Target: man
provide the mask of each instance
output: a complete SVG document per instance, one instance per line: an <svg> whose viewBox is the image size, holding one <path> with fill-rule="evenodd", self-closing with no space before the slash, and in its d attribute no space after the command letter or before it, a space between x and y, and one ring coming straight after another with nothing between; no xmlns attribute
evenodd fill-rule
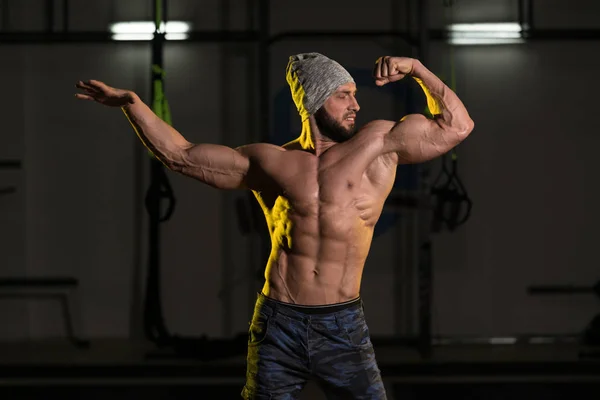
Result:
<svg viewBox="0 0 600 400"><path fill-rule="evenodd" d="M376 85L381 86L411 75L425 91L433 120L421 115L407 115L400 122L375 120L356 130L355 123L359 108L354 80L340 64L318 53L305 53L290 57L286 73L294 101L302 120L302 131L297 139L283 146L260 143L243 146L235 149L215 144L191 144L177 131L160 119L131 91L112 88L99 81L79 82L76 86L82 90L76 97L122 108L141 140L167 167L218 189L250 189L264 210L272 242L272 249L265 273L266 282L257 300L249 331L246 384L241 392L245 399L295 399L309 378L316 378L329 398L382 399L386 398L359 295L363 268L369 251L375 225L393 185L397 164L421 163L446 153L467 137L475 126L464 106L456 95L416 59L397 57L382 57L375 63L374 76Z"/></svg>

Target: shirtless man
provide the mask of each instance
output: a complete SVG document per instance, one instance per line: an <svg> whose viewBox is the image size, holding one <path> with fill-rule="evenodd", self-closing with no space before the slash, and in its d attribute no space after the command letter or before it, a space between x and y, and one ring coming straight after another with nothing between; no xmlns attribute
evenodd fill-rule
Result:
<svg viewBox="0 0 600 400"><path fill-rule="evenodd" d="M266 282L258 297L249 330L246 383L241 396L247 399L295 399L309 378L315 378L329 398L358 399L385 399L386 395L363 311L360 289L363 269L369 251L375 225L393 185L398 164L426 162L449 151L469 135L474 125L464 105L450 89L416 59L400 57L382 57L375 62L374 82L378 87L411 75L425 91L433 120L419 114L405 116L399 121L375 120L356 130L355 121L359 108L354 80L340 64L318 53L304 53L290 57L286 73L292 96L302 120L302 131L297 139L283 146L261 143L232 148L215 144L193 144L159 118L131 91L112 88L99 81L80 82L76 85L81 91L76 97L122 108L142 142L169 168L218 189L247 189L253 191L265 214L272 242L272 249L265 273Z"/></svg>

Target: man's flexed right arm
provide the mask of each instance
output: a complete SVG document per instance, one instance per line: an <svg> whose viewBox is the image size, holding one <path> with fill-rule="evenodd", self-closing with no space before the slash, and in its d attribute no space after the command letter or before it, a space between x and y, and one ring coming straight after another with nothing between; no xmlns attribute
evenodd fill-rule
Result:
<svg viewBox="0 0 600 400"><path fill-rule="evenodd" d="M247 153L250 146L237 149L215 144L193 144L188 141L175 129L159 118L134 92L110 87L102 82L94 80L79 82L75 85L83 92L75 95L78 99L91 100L107 106L120 107L126 115L139 138L150 151L171 170L193 177L213 187L223 189L234 189L254 186L250 181L250 160Z"/></svg>

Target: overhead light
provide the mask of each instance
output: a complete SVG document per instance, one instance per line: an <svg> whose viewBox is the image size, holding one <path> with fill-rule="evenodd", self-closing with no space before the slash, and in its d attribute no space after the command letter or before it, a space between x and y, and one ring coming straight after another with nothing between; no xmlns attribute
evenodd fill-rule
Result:
<svg viewBox="0 0 600 400"><path fill-rule="evenodd" d="M118 40L137 41L135 40L145 41L152 40L155 32L157 31L155 23L148 21L137 21L135 22L124 22L114 23L110 25L110 30L113 40ZM188 37L188 33L190 30L190 24L182 21L167 21L169 22L159 24L158 33L165 33L165 40L186 40Z"/></svg>
<svg viewBox="0 0 600 400"><path fill-rule="evenodd" d="M110 31L115 34L132 33L154 33L156 29L154 21L136 21L134 22L121 22L110 24ZM158 31L162 33L186 33L190 31L190 25L188 22L178 21L169 21L165 23L163 21L159 26Z"/></svg>
<svg viewBox="0 0 600 400"><path fill-rule="evenodd" d="M173 32L171 33L169 32L165 34L166 41L167 40L187 40L189 36L187 33L183 33Z"/></svg>
<svg viewBox="0 0 600 400"><path fill-rule="evenodd" d="M148 41L153 39L153 34L151 33L113 33L111 38L113 39L111 40L122 41Z"/></svg>
<svg viewBox="0 0 600 400"><path fill-rule="evenodd" d="M455 45L491 45L512 44L521 44L525 42L523 39L491 39L469 38L451 38L449 41L450 44Z"/></svg>
<svg viewBox="0 0 600 400"><path fill-rule="evenodd" d="M516 23L509 22L507 23L467 23L451 24L448 28L450 31L463 32L521 32L522 28L520 24Z"/></svg>
<svg viewBox="0 0 600 400"><path fill-rule="evenodd" d="M523 34L522 36L523 28L519 23L475 23L471 24L454 24L447 26L449 43L455 45L476 45L513 44L524 43Z"/></svg>

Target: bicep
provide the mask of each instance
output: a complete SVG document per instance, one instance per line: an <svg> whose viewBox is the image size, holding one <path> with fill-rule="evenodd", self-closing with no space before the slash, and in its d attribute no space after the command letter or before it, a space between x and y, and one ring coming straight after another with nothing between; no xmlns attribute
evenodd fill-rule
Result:
<svg viewBox="0 0 600 400"><path fill-rule="evenodd" d="M398 157L398 164L404 164L420 163L428 161L444 154L461 142L461 135L445 126L442 120L438 118L430 119L420 114L411 114L406 116L393 126L391 130L386 134L384 142L384 148L387 153L396 153Z"/></svg>

